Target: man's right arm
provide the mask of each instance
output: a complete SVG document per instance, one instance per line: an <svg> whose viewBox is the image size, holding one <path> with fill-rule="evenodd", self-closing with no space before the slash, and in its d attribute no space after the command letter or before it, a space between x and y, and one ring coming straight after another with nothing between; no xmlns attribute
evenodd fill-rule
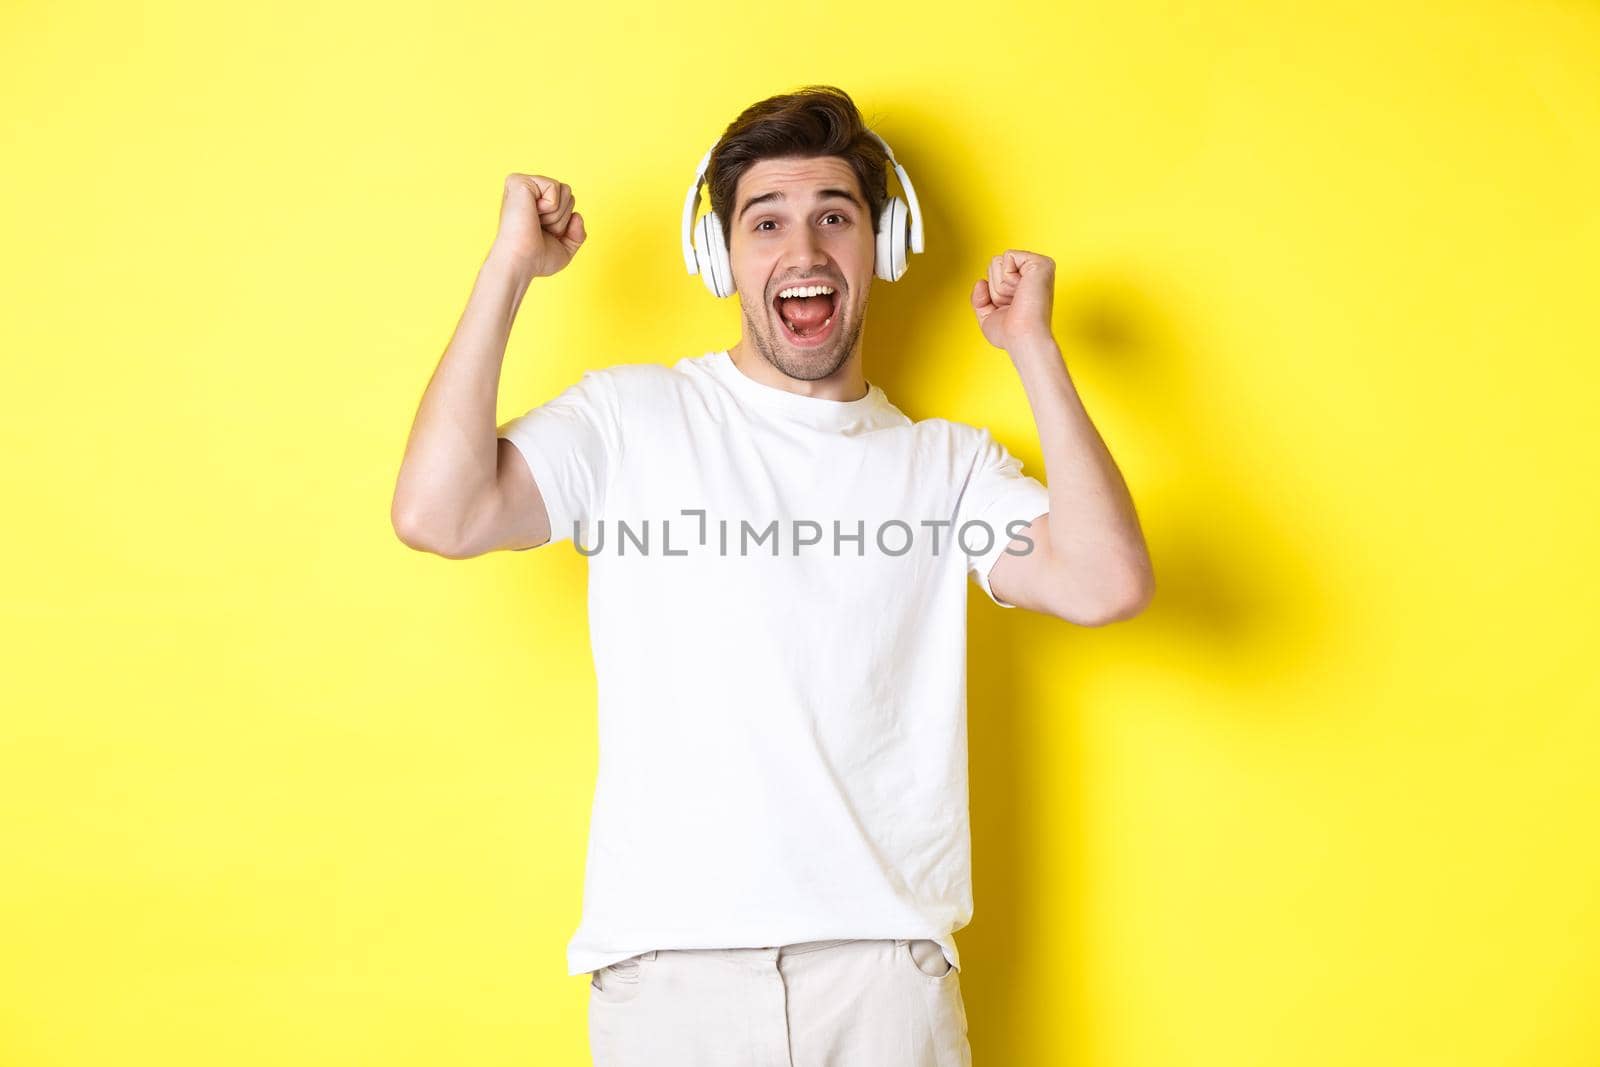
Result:
<svg viewBox="0 0 1600 1067"><path fill-rule="evenodd" d="M550 540L550 527L545 505L525 460L510 442L498 438L495 415L499 379L510 329L525 292L534 279L555 273L567 265L586 236L569 187L541 176L514 174L507 177L499 233L481 267L461 320L423 395L407 443L391 507L391 522L398 536L408 546L450 558L467 558L495 550L535 547Z"/></svg>

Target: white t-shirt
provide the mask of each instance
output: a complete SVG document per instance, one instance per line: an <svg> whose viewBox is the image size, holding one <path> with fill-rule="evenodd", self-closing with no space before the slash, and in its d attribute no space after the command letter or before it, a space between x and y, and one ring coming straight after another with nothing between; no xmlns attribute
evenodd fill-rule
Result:
<svg viewBox="0 0 1600 1067"><path fill-rule="evenodd" d="M806 397L755 381L723 351L663 364L625 364L589 371L557 397L499 428L526 460L549 512L553 541L571 540L588 558L589 614L598 699L598 770L592 807L581 921L568 947L569 975L586 972L652 949L758 947L836 938L931 938L960 966L953 934L972 918L966 746L966 574L996 602L987 573L1018 531L1048 510L1048 493L985 429L938 418L911 421L877 387L853 402Z"/></svg>

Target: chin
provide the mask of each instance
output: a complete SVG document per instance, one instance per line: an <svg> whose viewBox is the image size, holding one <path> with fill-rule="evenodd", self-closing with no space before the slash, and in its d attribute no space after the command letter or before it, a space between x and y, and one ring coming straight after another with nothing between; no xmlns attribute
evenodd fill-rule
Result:
<svg viewBox="0 0 1600 1067"><path fill-rule="evenodd" d="M767 304L762 305L759 321L753 320L748 303L742 307L746 335L764 359L786 376L800 380L820 380L835 374L849 358L859 340L864 302L862 307L836 306L828 333L820 343L807 345L793 343L778 316L778 312Z"/></svg>

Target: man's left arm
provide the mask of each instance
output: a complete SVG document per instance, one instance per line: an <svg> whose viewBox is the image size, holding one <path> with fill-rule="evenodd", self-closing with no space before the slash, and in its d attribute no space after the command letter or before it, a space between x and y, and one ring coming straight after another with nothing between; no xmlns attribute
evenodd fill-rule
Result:
<svg viewBox="0 0 1600 1067"><path fill-rule="evenodd" d="M991 261L988 278L975 285L971 299L982 331L990 343L1008 353L1020 377L1035 420L1045 467L1050 512L1035 519L1026 531L1034 546L1024 555L1002 552L989 573L990 588L1004 601L1083 625L1096 626L1132 617L1144 609L1154 596L1153 568L1127 485L1081 402L1051 328L1055 262L1046 256L1010 249ZM1016 539L1011 545L1021 551L1027 545Z"/></svg>

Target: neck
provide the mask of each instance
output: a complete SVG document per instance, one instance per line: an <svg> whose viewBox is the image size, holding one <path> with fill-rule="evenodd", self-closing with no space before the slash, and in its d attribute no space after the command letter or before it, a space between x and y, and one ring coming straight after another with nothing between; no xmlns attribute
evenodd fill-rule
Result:
<svg viewBox="0 0 1600 1067"><path fill-rule="evenodd" d="M771 362L744 336L728 352L735 366L751 379L798 395L838 401L853 401L865 397L870 389L863 373L861 349L859 343L834 373L824 378L810 379L792 377Z"/></svg>

